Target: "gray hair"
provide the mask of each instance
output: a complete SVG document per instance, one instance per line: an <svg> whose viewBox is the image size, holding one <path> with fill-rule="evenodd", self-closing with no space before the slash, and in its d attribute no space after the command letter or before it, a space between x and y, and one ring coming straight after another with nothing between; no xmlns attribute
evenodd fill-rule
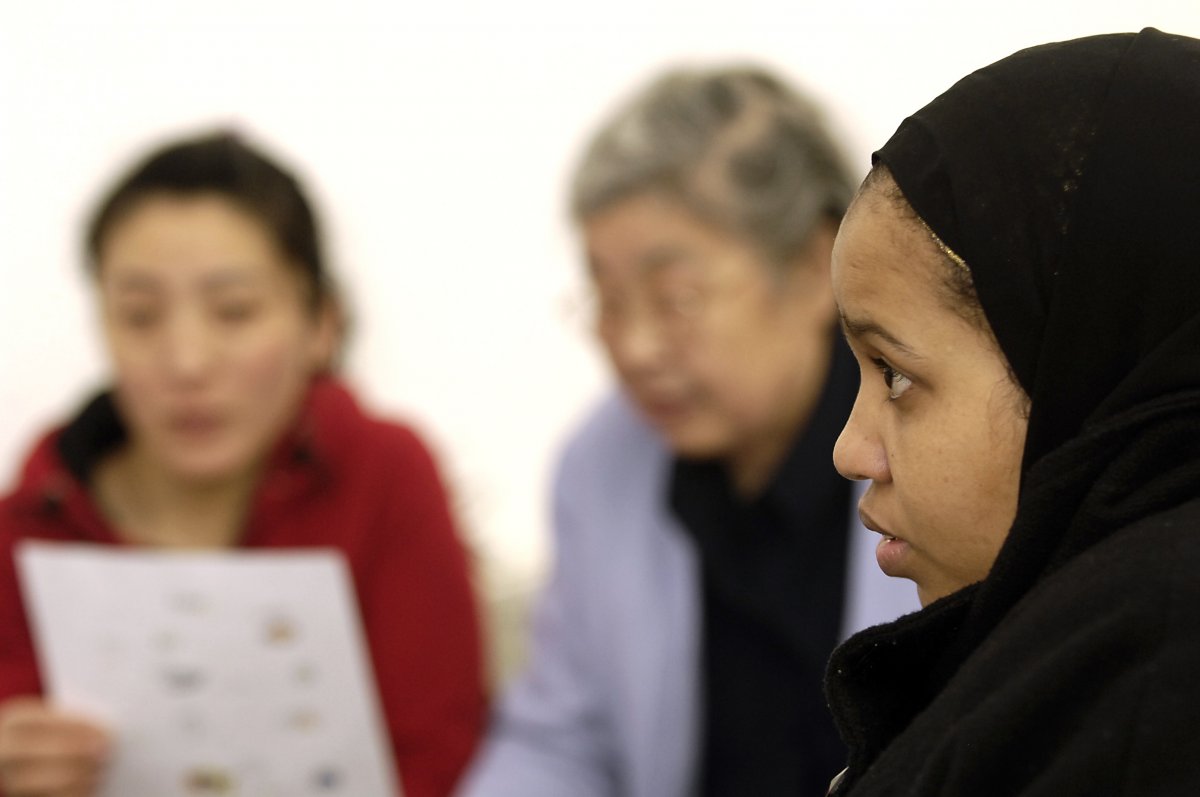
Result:
<svg viewBox="0 0 1200 797"><path fill-rule="evenodd" d="M776 265L787 264L801 251L821 218L841 219L853 195L854 184L815 104L764 70L752 66L705 70L677 69L660 76L614 113L591 139L574 174L571 187L571 210L576 220L581 222L619 201L640 193L655 192L677 202L706 222L715 224L748 240Z"/></svg>

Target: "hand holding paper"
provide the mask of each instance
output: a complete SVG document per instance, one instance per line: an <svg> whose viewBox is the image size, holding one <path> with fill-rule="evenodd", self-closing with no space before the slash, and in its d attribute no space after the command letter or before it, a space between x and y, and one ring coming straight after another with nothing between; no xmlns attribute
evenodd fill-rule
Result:
<svg viewBox="0 0 1200 797"><path fill-rule="evenodd" d="M109 741L106 733L86 719L53 709L40 698L14 698L0 705L0 792L11 797L38 797L45 796L90 797L94 794L108 753Z"/></svg>
<svg viewBox="0 0 1200 797"><path fill-rule="evenodd" d="M17 554L47 691L54 704L95 718L111 727L114 745L99 794L105 797L193 797L207 795L392 797L397 791L344 562L333 552L187 554L26 542ZM29 704L12 720L18 739L37 722L73 743L97 743L96 729L63 725L61 717ZM93 758L74 756L79 767Z"/></svg>

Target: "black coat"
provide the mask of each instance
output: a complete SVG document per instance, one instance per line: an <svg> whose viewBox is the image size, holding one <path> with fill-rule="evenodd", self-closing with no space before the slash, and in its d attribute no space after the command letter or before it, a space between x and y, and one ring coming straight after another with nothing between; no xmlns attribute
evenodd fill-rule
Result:
<svg viewBox="0 0 1200 797"><path fill-rule="evenodd" d="M1200 795L1200 501L1194 501L1122 529L1078 556L1033 588L954 673L938 672L942 653L956 634L973 590L969 588L902 620L857 635L836 653L827 680L834 714L851 748L850 768L835 794L970 797L1026 795Z"/></svg>

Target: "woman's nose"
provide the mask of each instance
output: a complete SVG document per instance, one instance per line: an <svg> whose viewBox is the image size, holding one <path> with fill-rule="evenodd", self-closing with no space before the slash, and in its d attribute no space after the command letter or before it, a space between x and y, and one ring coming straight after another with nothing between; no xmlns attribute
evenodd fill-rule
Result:
<svg viewBox="0 0 1200 797"><path fill-rule="evenodd" d="M174 378L187 381L192 381L202 378L210 369L217 355L215 343L203 319L191 314L184 314L172 320L165 331L162 353L164 368Z"/></svg>
<svg viewBox="0 0 1200 797"><path fill-rule="evenodd" d="M856 400L849 417L835 444L833 458L835 467L844 478L855 480L871 480L877 482L889 482L890 476L887 453L876 428L875 419L863 409L861 395Z"/></svg>
<svg viewBox="0 0 1200 797"><path fill-rule="evenodd" d="M661 326L650 313L636 312L623 317L620 322L603 331L600 337L609 357L621 374L641 373L656 370L665 354L667 347Z"/></svg>

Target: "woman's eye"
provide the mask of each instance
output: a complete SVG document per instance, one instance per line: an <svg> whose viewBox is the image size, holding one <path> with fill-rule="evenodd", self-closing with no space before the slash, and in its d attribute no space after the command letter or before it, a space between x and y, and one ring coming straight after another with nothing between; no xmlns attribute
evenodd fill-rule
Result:
<svg viewBox="0 0 1200 797"><path fill-rule="evenodd" d="M622 322L628 313L628 302L626 298L609 292L597 292L589 297L589 311L593 322L601 326Z"/></svg>
<svg viewBox="0 0 1200 797"><path fill-rule="evenodd" d="M881 373L884 381L889 391L889 400L897 400L905 393L912 384L911 378L896 370L886 361L882 359L875 359L871 361Z"/></svg>
<svg viewBox="0 0 1200 797"><path fill-rule="evenodd" d="M239 323L250 319L256 313L256 306L251 303L230 303L217 306L216 311L217 317L222 321L232 323Z"/></svg>
<svg viewBox="0 0 1200 797"><path fill-rule="evenodd" d="M118 318L123 326L134 329L146 329L152 326L158 320L158 314L156 310L149 308L126 308L119 311Z"/></svg>
<svg viewBox="0 0 1200 797"><path fill-rule="evenodd" d="M889 399L894 401L900 398L908 389L912 383L910 378L898 372L891 370L892 378L888 383L889 391Z"/></svg>
<svg viewBox="0 0 1200 797"><path fill-rule="evenodd" d="M653 295L652 300L655 314L661 319L669 320L673 319L682 320L690 319L699 315L703 301L703 293L700 288L692 285L672 285L658 289Z"/></svg>

